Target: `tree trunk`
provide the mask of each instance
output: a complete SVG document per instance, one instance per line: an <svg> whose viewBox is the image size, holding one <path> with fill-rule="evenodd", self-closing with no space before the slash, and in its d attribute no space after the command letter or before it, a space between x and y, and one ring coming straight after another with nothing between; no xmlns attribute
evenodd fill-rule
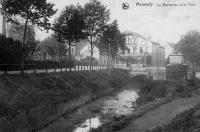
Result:
<svg viewBox="0 0 200 132"><path fill-rule="evenodd" d="M89 67L89 71L93 70L92 69L92 65L93 53L93 45L92 36L90 36L90 40L91 48L91 53Z"/></svg>
<svg viewBox="0 0 200 132"><path fill-rule="evenodd" d="M25 58L24 51L25 45L26 35L27 31L28 19L26 19L24 30L24 33L22 47L22 52L21 65L21 73L23 77L24 75L24 62Z"/></svg>
<svg viewBox="0 0 200 132"><path fill-rule="evenodd" d="M69 43L69 59L70 69L70 73L71 71L72 66L71 62L72 64L71 51L71 42L69 41L68 45Z"/></svg>

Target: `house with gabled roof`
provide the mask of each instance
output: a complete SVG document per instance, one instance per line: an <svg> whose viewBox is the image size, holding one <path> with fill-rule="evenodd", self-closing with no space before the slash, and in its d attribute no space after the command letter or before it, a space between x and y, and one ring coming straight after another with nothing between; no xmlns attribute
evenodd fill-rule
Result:
<svg viewBox="0 0 200 132"><path fill-rule="evenodd" d="M128 58L127 63L134 64L137 66L165 66L165 47L162 46L158 43L153 41L149 38L147 38L137 33L129 31L124 32L124 33L126 36L126 45L128 49L128 50L125 51L124 57Z"/></svg>

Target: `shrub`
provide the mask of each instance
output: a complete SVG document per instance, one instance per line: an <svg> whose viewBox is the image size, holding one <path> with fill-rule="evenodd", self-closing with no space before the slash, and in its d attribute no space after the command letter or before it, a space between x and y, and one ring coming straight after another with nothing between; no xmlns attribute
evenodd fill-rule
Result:
<svg viewBox="0 0 200 132"><path fill-rule="evenodd" d="M155 96L154 98L151 94L144 94L146 95L141 95L136 101L138 105L142 105L148 102L155 100Z"/></svg>
<svg viewBox="0 0 200 132"><path fill-rule="evenodd" d="M148 130L145 132L192 132L196 125L195 121L194 120L193 114L199 109L199 105L196 106L190 109L185 111L178 115L173 119L166 125L161 127L158 127L152 130Z"/></svg>

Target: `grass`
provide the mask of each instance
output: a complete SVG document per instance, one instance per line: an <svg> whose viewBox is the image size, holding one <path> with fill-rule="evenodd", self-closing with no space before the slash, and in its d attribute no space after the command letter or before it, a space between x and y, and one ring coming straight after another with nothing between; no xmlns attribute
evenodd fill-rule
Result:
<svg viewBox="0 0 200 132"><path fill-rule="evenodd" d="M33 116L30 112L36 109L45 108L49 108L44 112L49 113L55 113L54 109L49 109L50 107L53 108L58 104L62 103L66 103L71 101L76 102L75 100L82 96L87 96L85 97L91 100L104 96L112 91L119 89L120 86L129 80L128 71L122 70L112 70L110 76L104 71L99 72L95 71L91 72L76 72L66 73L60 74L56 73L48 75L47 74L27 75L25 77L17 76L1 76L0 79L0 130L5 132L22 131L26 131L39 126L37 116ZM69 107L77 107L76 103ZM79 101L79 104L84 103Z"/></svg>
<svg viewBox="0 0 200 132"><path fill-rule="evenodd" d="M145 76L141 75L139 75L132 79L132 81L137 82L140 84L139 98L138 98L137 102L139 106L136 109L132 115L128 116L121 116L117 121L113 119L113 120L108 122L104 124L100 127L96 129L93 129L92 132L107 132L116 131L124 128L128 125L130 121L135 120L135 119L140 117L146 113L154 109L155 109L161 105L169 102L173 100L173 98L178 96L181 97L190 97L191 95L190 91L196 89L193 84L192 86L190 83L186 85L182 82L168 81L156 81L148 80ZM152 131L147 130L147 132L190 132L190 128L194 126L193 125L194 121L192 120L193 114L193 113L198 107L197 105L196 107L192 109L182 113L179 115L171 122L165 127L159 127ZM195 84L199 84L200 83L196 80ZM200 118L199 119L199 125L200 123ZM200 132L200 130L196 132ZM178 131L175 130L180 130ZM200 113L199 116L200 117Z"/></svg>
<svg viewBox="0 0 200 132"><path fill-rule="evenodd" d="M166 125L158 127L152 130L146 130L146 132L198 132L200 131L199 126L199 124L198 123L200 123L199 120L200 118L198 117L195 118L194 115L194 113L200 110L200 105L198 105L194 107L181 113L178 115L173 119ZM197 121L198 119L198 122Z"/></svg>
<svg viewBox="0 0 200 132"><path fill-rule="evenodd" d="M190 91L191 91L197 88L198 84L197 80L196 83L196 85L190 85L190 82L186 84L186 83L182 81L178 81L160 80L157 81L151 80L146 79L143 84L143 85L138 93L139 94L139 98L137 99L137 103L138 105L142 105L151 101L155 100L156 98L171 97L190 97L191 95Z"/></svg>

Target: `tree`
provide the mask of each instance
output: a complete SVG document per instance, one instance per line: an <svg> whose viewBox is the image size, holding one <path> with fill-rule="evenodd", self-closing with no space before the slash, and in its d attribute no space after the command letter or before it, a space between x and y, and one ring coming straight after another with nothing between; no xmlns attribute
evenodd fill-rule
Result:
<svg viewBox="0 0 200 132"><path fill-rule="evenodd" d="M106 24L105 23L109 21L109 14L110 16L109 10L105 7L107 6L102 5L100 1L96 0L90 0L90 2L86 3L83 9L84 16L84 20L86 28L86 30L85 30L88 36L88 40L90 44L91 48L90 55L91 53L90 60L90 71L91 69L93 55L94 43L95 40L102 31L102 27Z"/></svg>
<svg viewBox="0 0 200 132"><path fill-rule="evenodd" d="M49 29L50 25L49 21L48 19L53 16L56 12L56 11L58 11L53 9L54 5L53 3L47 2L47 0L2 0L1 3L2 5L1 12L8 22L14 23L15 24L19 24L18 21L20 18L24 24L24 30L23 39L22 48L24 48L27 34L27 28L29 24L36 25L44 28L45 29ZM21 61L21 66L22 76L24 73L24 57L23 58ZM24 54L22 49L22 56L24 56Z"/></svg>
<svg viewBox="0 0 200 132"><path fill-rule="evenodd" d="M43 52L47 52L49 55L53 57L58 56L60 60L60 56L66 56L67 48L66 50L66 45L63 43L58 42L54 37L50 36L48 37L44 40L41 42L40 42L39 46L39 50Z"/></svg>
<svg viewBox="0 0 200 132"><path fill-rule="evenodd" d="M27 47L29 51L29 55L32 55L33 53L36 49L36 47L39 42L35 40L35 31L34 26L29 26L31 25L27 26L26 41L25 39L26 43L26 47ZM17 40L23 42L24 27L25 26L21 24L17 25L12 25L14 24L10 25L9 32L8 30L9 34L9 37L14 38L12 39Z"/></svg>
<svg viewBox="0 0 200 132"><path fill-rule="evenodd" d="M126 42L125 35L123 34L119 31L117 22L116 20L114 21L110 24L104 26L104 30L103 34L100 38L98 45L99 48L101 53L105 53L110 54L108 55L113 57L113 58L117 56L119 49L121 49L121 51L124 51L126 46L125 45L125 40Z"/></svg>
<svg viewBox="0 0 200 132"><path fill-rule="evenodd" d="M21 42L19 41L15 41L11 38L6 38L6 36L0 35L0 57L1 55L0 60L0 64L3 64L3 66L1 66L2 70L5 70L6 72L7 69L12 67L11 65L9 66L7 65L12 64L20 64L20 61L22 57L21 54L20 55L22 49L21 48ZM26 47L23 53L28 54L28 51Z"/></svg>
<svg viewBox="0 0 200 132"><path fill-rule="evenodd" d="M85 36L84 32L85 26L82 14L80 9L81 9L79 5L75 6L71 5L70 6L66 6L64 10L61 13L58 19L55 21L54 26L54 35L53 35L56 39L58 41L62 43L63 43L67 42L69 51L69 62L72 63L71 50L71 46L75 46L76 45L72 42L76 42L80 40L81 39L85 38ZM71 70L71 65L70 67L70 72Z"/></svg>
<svg viewBox="0 0 200 132"><path fill-rule="evenodd" d="M186 35L182 36L181 40L178 43L175 48L175 49L183 54L184 54L184 58L194 64L200 64L200 32L192 31L190 33L189 31Z"/></svg>

